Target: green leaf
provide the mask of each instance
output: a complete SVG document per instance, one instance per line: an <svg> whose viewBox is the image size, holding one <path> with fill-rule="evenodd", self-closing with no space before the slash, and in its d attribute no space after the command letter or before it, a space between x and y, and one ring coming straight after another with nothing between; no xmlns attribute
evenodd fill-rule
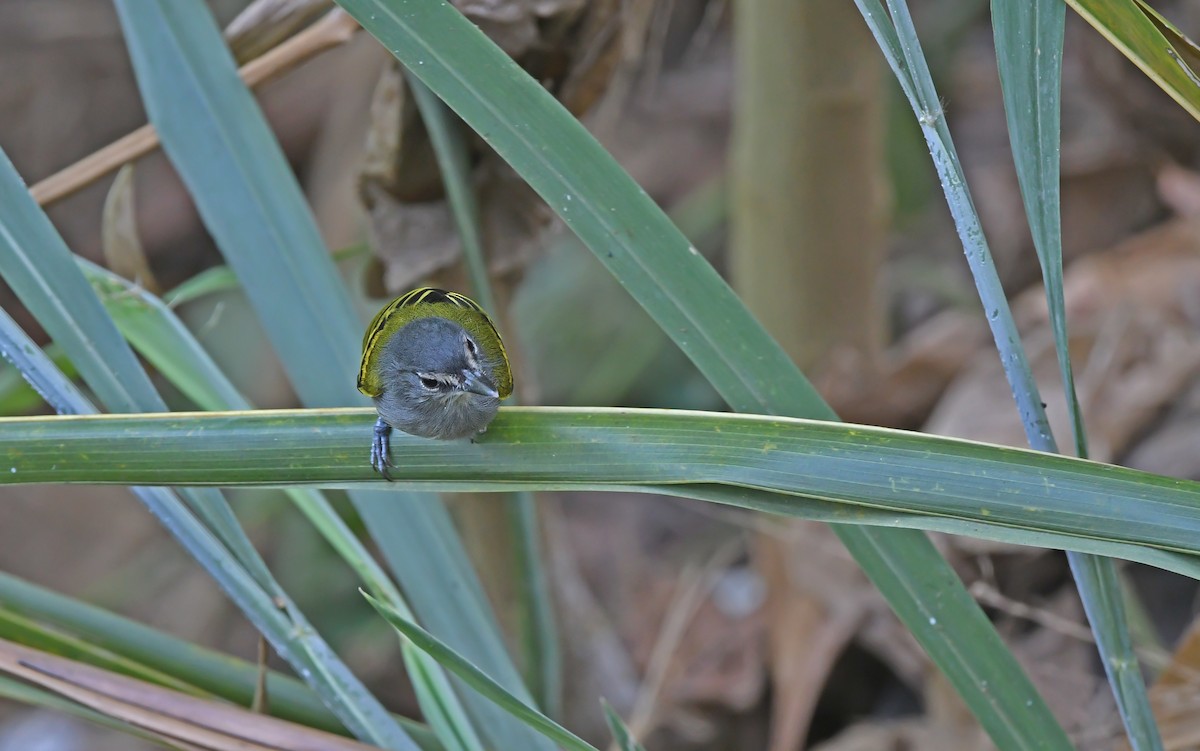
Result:
<svg viewBox="0 0 1200 751"><path fill-rule="evenodd" d="M585 741L539 712L530 704L506 691L500 684L445 644L391 607L363 592L363 597L395 628L405 637L476 691L530 727L561 746L576 751L599 751Z"/></svg>
<svg viewBox="0 0 1200 751"><path fill-rule="evenodd" d="M20 371L13 367L0 367L0 414L11 415L25 414L40 410L45 403L41 396L28 385ZM45 353L57 368L68 377L78 376L75 369L60 347L52 342L45 347Z"/></svg>
<svg viewBox="0 0 1200 751"><path fill-rule="evenodd" d="M993 0L992 11L997 57L1011 147L1026 212L1042 272L1061 371L1079 455L1086 456L1086 436L1074 383L1067 343L1067 330L1062 285L1063 274L1060 201L1060 130L1061 68L1066 8L1060 0L1034 0L1018 3Z"/></svg>
<svg viewBox="0 0 1200 751"><path fill-rule="evenodd" d="M227 379L216 364L177 317L173 315L162 301L142 288L80 257L77 262L119 330L135 349L200 408L206 410L249 408L248 404Z"/></svg>
<svg viewBox="0 0 1200 751"><path fill-rule="evenodd" d="M168 673L141 664L124 656L107 651L88 641L45 626L25 616L5 608L0 610L0 637L22 645L71 659L86 662L91 665L166 687L195 696L205 695L182 680Z"/></svg>
<svg viewBox="0 0 1200 751"><path fill-rule="evenodd" d="M215 293L236 289L240 286L236 275L232 269L227 266L215 266L204 271L187 280L172 290L164 294L163 301L169 307L173 308Z"/></svg>
<svg viewBox="0 0 1200 751"><path fill-rule="evenodd" d="M197 274L163 295L162 301L171 309L215 293L228 291L241 288L235 272L227 266L215 266ZM339 249L333 253L334 260L340 262L366 254L368 248L363 244L356 244Z"/></svg>
<svg viewBox="0 0 1200 751"><path fill-rule="evenodd" d="M402 644L402 652L410 681L414 688L423 715L447 751L481 751L481 744L459 698L453 689L447 677L429 656L419 651L407 649ZM299 508L354 571L373 595L411 618L408 604L371 554L352 532L326 499L314 490L292 488L287 491Z"/></svg>
<svg viewBox="0 0 1200 751"><path fill-rule="evenodd" d="M1035 382L992 257L946 122L940 98L935 88L907 7L903 0L888 0L886 12L878 0L855 0L899 82L919 123L939 178L998 351L999 359L1016 401L1020 418L1031 446L1040 450L1057 451L1054 440Z"/></svg>
<svg viewBox="0 0 1200 751"><path fill-rule="evenodd" d="M645 751L644 747L637 743L630 731L619 715L608 702L602 699L601 702L606 721L620 750L625 751Z"/></svg>
<svg viewBox="0 0 1200 751"><path fill-rule="evenodd" d="M1158 14L1146 5L1135 0L1065 0L1072 8L1153 81L1194 117L1200 119L1200 72L1196 66L1199 56L1194 45Z"/></svg>
<svg viewBox="0 0 1200 751"><path fill-rule="evenodd" d="M1200 72L1200 47L1192 40L1185 35L1167 19L1143 0L1134 0L1138 7L1171 44L1174 51L1180 58L1180 64L1185 66L1193 83L1200 84L1196 77L1197 72Z"/></svg>
<svg viewBox="0 0 1200 751"><path fill-rule="evenodd" d="M414 647L410 641L402 638L402 652L408 673L424 717L440 739L447 751L485 751L482 744L451 687L447 676L430 655Z"/></svg>
<svg viewBox="0 0 1200 751"><path fill-rule="evenodd" d="M1104 669L1133 749L1162 751L1163 745L1130 634L1121 584L1115 562L1111 559L1071 552L1069 562L1096 640Z"/></svg>

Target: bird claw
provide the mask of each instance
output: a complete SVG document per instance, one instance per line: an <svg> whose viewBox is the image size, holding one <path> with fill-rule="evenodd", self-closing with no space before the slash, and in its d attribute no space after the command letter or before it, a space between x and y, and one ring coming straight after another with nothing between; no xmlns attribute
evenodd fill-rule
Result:
<svg viewBox="0 0 1200 751"><path fill-rule="evenodd" d="M389 467L393 466L390 459L390 436L392 428L379 417L373 428L373 438L370 458L370 462L373 469L381 474L388 482L392 479L387 471Z"/></svg>

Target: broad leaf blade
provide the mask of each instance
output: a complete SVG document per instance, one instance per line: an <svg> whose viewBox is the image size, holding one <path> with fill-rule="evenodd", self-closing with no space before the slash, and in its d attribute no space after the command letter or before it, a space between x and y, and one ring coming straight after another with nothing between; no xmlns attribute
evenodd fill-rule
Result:
<svg viewBox="0 0 1200 751"><path fill-rule="evenodd" d="M396 486L451 491L494 491L514 489L628 490L632 488L681 494L722 487L843 503L845 523L873 511L908 513L1052 533L1064 540L1082 538L1145 545L1187 553L1200 553L1200 484L1063 456L881 428L776 417L668 410L524 408L503 409L482 441L460 445L397 435L394 440ZM360 435L374 417L369 410L335 409L0 419L0 463L16 471L0 472L0 484L52 482L247 485L384 486L386 482L356 461Z"/></svg>

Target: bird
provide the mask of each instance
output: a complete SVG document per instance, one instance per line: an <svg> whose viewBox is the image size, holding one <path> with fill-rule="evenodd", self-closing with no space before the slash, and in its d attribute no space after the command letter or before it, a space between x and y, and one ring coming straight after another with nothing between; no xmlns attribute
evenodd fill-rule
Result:
<svg viewBox="0 0 1200 751"><path fill-rule="evenodd" d="M357 384L359 391L372 399L378 413L370 455L371 467L389 480L391 430L395 429L424 438L447 440L473 438L485 430L496 415L500 401L512 394L513 380L505 346L490 316L476 303L464 295L431 287L418 287L395 298L377 313L364 333L362 355Z"/></svg>

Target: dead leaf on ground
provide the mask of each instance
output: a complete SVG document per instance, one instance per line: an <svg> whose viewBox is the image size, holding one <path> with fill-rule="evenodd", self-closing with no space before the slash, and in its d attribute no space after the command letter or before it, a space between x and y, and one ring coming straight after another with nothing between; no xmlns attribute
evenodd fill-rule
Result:
<svg viewBox="0 0 1200 751"><path fill-rule="evenodd" d="M828 526L809 522L786 524L786 542L777 537L759 536L755 550L756 561L764 579L768 594L765 622L768 660L772 689L772 698L770 751L788 751L802 746L830 673L846 646L852 641L878 597L840 547Z"/></svg>
<svg viewBox="0 0 1200 751"><path fill-rule="evenodd" d="M853 640L885 664L903 683L918 689L930 671L929 661L908 631L903 627L827 525L810 522L774 526L770 542L761 537L755 553L769 591L766 617L768 656L773 692L771 749L780 751L796 747L806 736L812 714L843 651Z"/></svg>
<svg viewBox="0 0 1200 751"><path fill-rule="evenodd" d="M639 677L628 647L620 638L613 619L584 579L582 567L592 562L578 554L578 548L572 544L568 522L558 503L542 503L541 516L546 532L549 578L553 590L560 631L563 635L563 707L565 724L586 738L608 738L608 729L595 704L596 697L604 697L621 715L627 715L635 703Z"/></svg>
<svg viewBox="0 0 1200 751"><path fill-rule="evenodd" d="M1128 450L1133 439L1141 434L1167 405L1178 398L1200 369L1200 219L1171 221L1102 252L1073 263L1066 271L1064 283L1072 358L1093 459L1109 461ZM1025 445L1024 435L995 351L989 347L981 349L968 369L952 384L924 428L927 432L1012 445ZM1069 448L1071 435L1041 286L1023 292L1013 307L1053 427L1062 447Z"/></svg>
<svg viewBox="0 0 1200 751"><path fill-rule="evenodd" d="M1159 195L1165 204L1182 217L1194 217L1200 215L1200 174L1175 163L1167 162L1159 167L1155 177Z"/></svg>
<svg viewBox="0 0 1200 751"><path fill-rule="evenodd" d="M952 308L937 315L914 329L883 355L879 363L866 363L858 352L835 351L821 364L813 383L838 414L846 421L891 427L913 429L921 424L941 397L948 385L983 346L990 342L984 322L977 317Z"/></svg>
<svg viewBox="0 0 1200 751"><path fill-rule="evenodd" d="M1033 603L1037 610L1058 621L1074 624L1074 628L1057 628L1045 625L1051 620L1043 620L1033 629L1026 618L1001 618L999 627L1006 640L1040 694L1056 717L1073 737L1095 727L1113 716L1115 707L1103 673L1097 671L1095 646L1090 636L1078 595L1071 586L1063 586L1051 595ZM1088 639L1078 638L1087 633Z"/></svg>
<svg viewBox="0 0 1200 751"><path fill-rule="evenodd" d="M1162 736L1164 748L1170 751L1181 751L1185 749L1200 749L1200 619L1196 619L1180 639L1168 665L1160 674L1149 691L1151 706ZM1121 748L1128 749L1128 743L1122 739Z"/></svg>
<svg viewBox="0 0 1200 751"><path fill-rule="evenodd" d="M958 751L958 747L951 748L939 747L933 744L931 731L923 721L919 719L896 721L879 721L861 722L850 726L833 738L813 746L812 751L906 751L910 749L920 749L924 751Z"/></svg>
<svg viewBox="0 0 1200 751"><path fill-rule="evenodd" d="M665 498L647 504L645 496L604 495L604 503L569 502L564 541L577 560L591 595L615 627L637 676L636 694L625 708L618 697L607 697L629 720L638 738L660 733L697 743L710 742L723 729L721 717L745 714L759 702L765 685L762 621L761 581L756 571L733 560L744 554L743 531ZM590 681L600 664L592 657L577 669ZM563 617L572 622L596 622L586 612ZM592 642L592 636L568 642ZM593 702L584 707L594 713Z"/></svg>

